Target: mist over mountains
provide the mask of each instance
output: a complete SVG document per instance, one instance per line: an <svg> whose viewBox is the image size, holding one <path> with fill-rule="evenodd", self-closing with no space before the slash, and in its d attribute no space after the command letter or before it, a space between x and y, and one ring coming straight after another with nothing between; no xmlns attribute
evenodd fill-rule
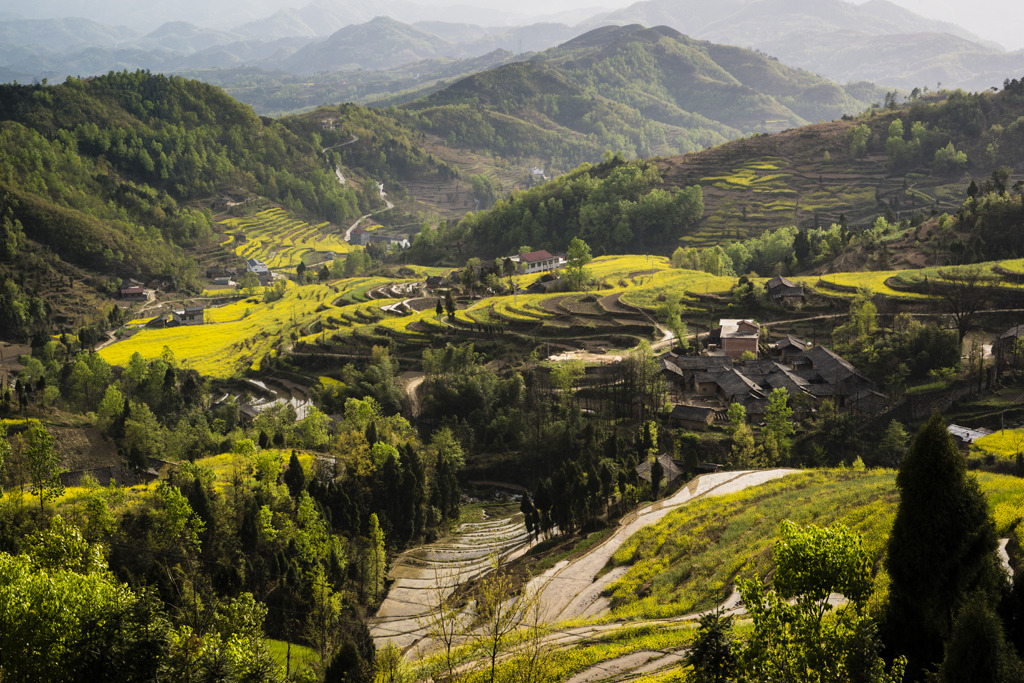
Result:
<svg viewBox="0 0 1024 683"><path fill-rule="evenodd" d="M645 0L617 10L571 10L545 16L459 5L430 6L404 0L373 2L369 0L315 1L300 7L280 8L272 1L204 3L188 0L173 7L148 7L128 2L63 4L57 0L43 0L26 9L6 0L0 6L0 79L27 82L138 69L181 74L217 83L264 113L278 113L345 99L360 101L407 99L398 93L436 89L472 73L476 59L492 65L511 61L507 53L526 56L563 44L595 28L611 25L665 26L695 39L753 49L794 67L806 69L841 84L868 81L888 90L933 87L987 89L1024 72L1024 51L1009 52L956 25L925 18L886 0L871 0L859 5L839 0L725 0L713 4L688 0ZM267 91L300 88L321 89L318 95L299 99L290 95L271 102ZM66 10L89 18L24 18L58 14Z"/></svg>

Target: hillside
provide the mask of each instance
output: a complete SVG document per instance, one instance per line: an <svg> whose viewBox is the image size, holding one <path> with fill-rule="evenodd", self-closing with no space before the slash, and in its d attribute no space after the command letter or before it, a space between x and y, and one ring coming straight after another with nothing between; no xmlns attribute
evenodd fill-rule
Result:
<svg viewBox="0 0 1024 683"><path fill-rule="evenodd" d="M585 166L542 187L530 189L503 201L490 212L466 218L483 244L514 248L513 242L564 249L571 234L585 234L594 249L608 253L653 248L666 255L678 246L706 247L738 241L778 227L824 228L835 222L855 231L871 227L880 216L894 222L904 218L917 226L939 212L959 213L973 178L979 187L1012 189L1011 169L1021 164L1020 121L1024 113L1024 86L1013 80L1003 92L971 94L947 91L854 118L807 126L770 135L756 135L691 154L635 162L638 177L652 177L641 194L633 184L593 184L586 191L577 183L580 175L604 179L615 165ZM966 236L956 239L959 259L986 260L1024 253L1024 245L1013 236L1012 224L1016 203L1011 199L991 204L988 220L972 214ZM644 214L637 201L655 189L669 194L691 188L700 189L703 212L698 220ZM575 208L594 203L613 208L595 213L577 213Z"/></svg>
<svg viewBox="0 0 1024 683"><path fill-rule="evenodd" d="M390 144L391 165L382 164L378 153L362 156L338 147L362 127L347 125L336 141L320 121L273 121L257 117L251 110L214 87L195 81L139 73L117 73L86 81L71 79L59 86L1 86L0 95L0 161L5 172L0 179L0 203L6 244L0 255L0 273L14 290L5 295L6 305L25 300L17 323L4 327L3 335L10 340L27 340L32 335L72 328L106 315L106 304L83 308L77 300L62 293L75 281L104 297L117 290L121 279L138 278L166 291L198 291L198 260L218 250L211 205L228 194L239 207L272 202L320 221L346 226L380 200L376 183L364 194L364 172L389 182L413 171L437 172L439 162L395 139L408 134L394 125L378 125L382 145ZM29 281L23 278L18 265L34 254L43 264ZM353 182L343 185L336 174L340 164ZM46 305L28 306L34 296ZM353 108L353 121L358 120L360 108Z"/></svg>
<svg viewBox="0 0 1024 683"><path fill-rule="evenodd" d="M808 69L841 83L865 80L887 87L907 88L933 86L938 82L948 87L978 90L994 86L1024 70L1024 55L1020 51L1009 53L952 24L930 20L883 0L854 4L837 0L814 2L793 2L789 0L735 0L710 4L691 1L647 0L595 17L589 25L642 23L650 26L663 24L699 39L757 49L796 67Z"/></svg>
<svg viewBox="0 0 1024 683"><path fill-rule="evenodd" d="M785 129L806 123L807 119L833 118L861 110L880 94L872 88L841 87L806 72L792 69L751 51L699 43L665 27L648 29L638 26L600 28L525 61L476 74L404 107L423 116L427 130L457 144L510 156L546 154L554 158L556 166L563 167L594 159L604 149L622 150L631 155L648 156L697 150L746 133Z"/></svg>

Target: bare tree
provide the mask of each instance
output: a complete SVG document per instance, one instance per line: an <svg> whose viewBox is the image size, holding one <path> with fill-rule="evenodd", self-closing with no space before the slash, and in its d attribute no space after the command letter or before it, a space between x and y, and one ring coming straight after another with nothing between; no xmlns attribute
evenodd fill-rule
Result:
<svg viewBox="0 0 1024 683"><path fill-rule="evenodd" d="M933 289L937 295L941 297L952 316L957 330L961 348L967 332L973 324L976 315L988 302L991 284L990 278L985 276L980 266L972 266L955 270L939 270L939 280Z"/></svg>
<svg viewBox="0 0 1024 683"><path fill-rule="evenodd" d="M420 626L425 629L428 636L440 644L444 652L443 660L447 675L446 680L452 682L457 680L455 648L458 643L466 638L468 627L468 615L449 598L459 584L456 570L450 567L444 568L435 565L433 586L429 589L430 611L420 620Z"/></svg>
<svg viewBox="0 0 1024 683"><path fill-rule="evenodd" d="M496 663L498 658L506 649L511 636L520 626L530 612L531 606L537 598L525 589L517 587L513 576L506 566L502 565L499 558L496 556L491 559L492 569L480 582L474 610L474 614L479 625L479 641L482 649L488 656L490 665L489 682L493 683L496 679Z"/></svg>

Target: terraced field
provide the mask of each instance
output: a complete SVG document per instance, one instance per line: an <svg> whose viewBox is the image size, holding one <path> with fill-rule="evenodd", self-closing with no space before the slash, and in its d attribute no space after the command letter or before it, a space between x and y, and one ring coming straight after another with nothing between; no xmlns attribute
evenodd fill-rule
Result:
<svg viewBox="0 0 1024 683"><path fill-rule="evenodd" d="M381 278L350 278L327 285L289 285L283 299L267 303L259 297L252 297L208 310L205 324L158 329L143 329L124 340L106 347L99 352L111 365L124 365L136 351L147 359L159 357L165 346L171 349L180 364L213 377L227 377L259 370L261 359L275 356L296 340L314 342L318 339L355 334L361 327L370 330L385 314L380 310L392 300L370 298L369 292L391 285L393 281Z"/></svg>
<svg viewBox="0 0 1024 683"><path fill-rule="evenodd" d="M262 260L274 271L294 272L299 263L323 260L312 258L319 252L346 253L352 249L337 229L329 223L312 225L291 217L284 209L276 208L262 211L250 216L225 220L222 224L229 228L228 233L236 236L235 254L245 259L254 258ZM244 241L238 241L238 235L244 235Z"/></svg>
<svg viewBox="0 0 1024 683"><path fill-rule="evenodd" d="M395 560L389 578L394 582L371 624L371 632L378 646L391 643L403 648L409 647L426 636L426 624L431 610L459 586L489 570L495 560L504 561L525 551L531 543L520 513L509 516L462 524L451 537L408 551Z"/></svg>

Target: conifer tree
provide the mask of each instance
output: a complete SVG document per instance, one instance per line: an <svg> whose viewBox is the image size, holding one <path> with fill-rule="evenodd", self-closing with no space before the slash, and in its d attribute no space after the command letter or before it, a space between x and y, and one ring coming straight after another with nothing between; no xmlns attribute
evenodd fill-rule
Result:
<svg viewBox="0 0 1024 683"><path fill-rule="evenodd" d="M916 436L897 476L900 500L888 545L887 567L891 578L890 600L885 627L888 643L895 653L907 655L911 675L941 660L943 643L950 637L953 619L968 592L979 591L993 604L1003 578L995 552L997 545L995 529L977 480L967 472L966 461L947 432L944 420L937 412Z"/></svg>

